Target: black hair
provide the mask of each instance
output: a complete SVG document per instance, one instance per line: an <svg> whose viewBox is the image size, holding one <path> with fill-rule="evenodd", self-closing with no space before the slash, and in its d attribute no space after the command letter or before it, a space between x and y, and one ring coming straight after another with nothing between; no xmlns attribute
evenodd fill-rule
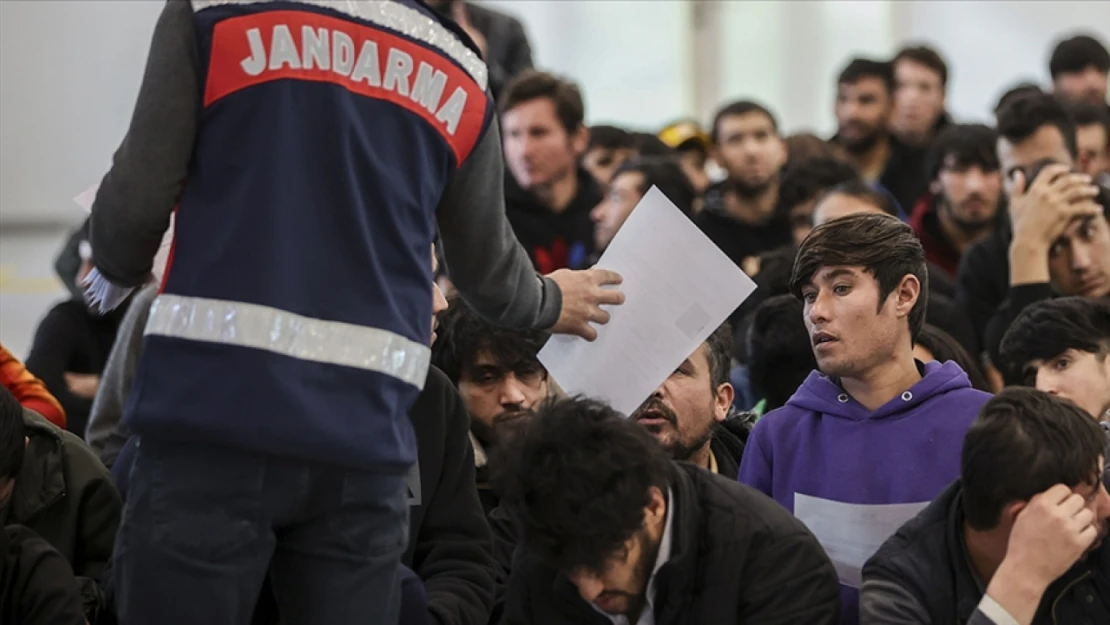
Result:
<svg viewBox="0 0 1110 625"><path fill-rule="evenodd" d="M19 402L7 388L0 384L0 478L16 478L22 466L25 449L25 428L23 418L23 408Z"/></svg>
<svg viewBox="0 0 1110 625"><path fill-rule="evenodd" d="M842 160L831 157L811 157L798 161L784 170L780 183L776 211L780 215L788 215L790 210L804 203L815 199L828 189L850 181L859 179L859 174L853 166Z"/></svg>
<svg viewBox="0 0 1110 625"><path fill-rule="evenodd" d="M837 85L851 85L857 83L866 78L876 78L881 80L885 86L888 94L893 94L894 86L893 64L890 62L864 58L853 58L845 67L838 76Z"/></svg>
<svg viewBox="0 0 1110 625"><path fill-rule="evenodd" d="M971 528L983 532L997 527L1004 508L1010 503L1025 501L1057 484L1074 488L1080 484L1097 484L1101 478L1098 465L1099 458L1104 456L1106 437L1094 418L1069 401L1030 388L1008 387L987 402L965 436L962 452L961 473L965 520Z"/></svg>
<svg viewBox="0 0 1110 625"><path fill-rule="evenodd" d="M1075 121L1077 128L1097 124L1103 127L1106 140L1106 145L1110 148L1110 110L1105 106L1101 106L1082 101L1071 101L1066 103L1066 107L1069 111Z"/></svg>
<svg viewBox="0 0 1110 625"><path fill-rule="evenodd" d="M693 205L698 193L689 178L682 170L675 158L656 158L638 158L624 162L613 174L613 180L625 173L633 172L641 174L643 178L643 183L639 189L640 193L646 193L652 186L656 186L669 199L686 215L692 215Z"/></svg>
<svg viewBox="0 0 1110 625"><path fill-rule="evenodd" d="M448 309L440 313L436 340L432 347L431 362L445 373L456 387L464 371L473 365L479 354L486 353L501 366L514 369L521 367L543 370L536 355L549 337L547 333L535 330L523 331L500 328L481 319L460 296L450 299Z"/></svg>
<svg viewBox="0 0 1110 625"><path fill-rule="evenodd" d="M830 188L822 194L818 204L826 198L833 195L845 195L865 202L879 209L884 213L891 216L898 216L898 207L896 201L891 195L868 184L860 178L856 178Z"/></svg>
<svg viewBox="0 0 1110 625"><path fill-rule="evenodd" d="M790 295L779 295L767 299L754 311L748 334L748 370L751 383L757 395L766 401L766 411L783 406L802 384L811 372L817 369L810 338L804 322L804 307L800 300Z"/></svg>
<svg viewBox="0 0 1110 625"><path fill-rule="evenodd" d="M768 118L771 124L773 132L778 133L778 123L776 118L772 112L766 106L750 100L741 100L732 102L724 106L715 113L711 129L711 138L714 144L720 144L720 124L725 117L742 116L757 113L762 115Z"/></svg>
<svg viewBox="0 0 1110 625"><path fill-rule="evenodd" d="M706 355L709 365L711 382L714 391L723 384L731 380L732 355L734 339L733 329L727 321L715 329L706 340L707 351Z"/></svg>
<svg viewBox="0 0 1110 625"><path fill-rule="evenodd" d="M623 128L609 125L596 125L590 127L588 149L590 150L598 148L611 150L620 149L631 148L633 144L632 134Z"/></svg>
<svg viewBox="0 0 1110 625"><path fill-rule="evenodd" d="M1049 66L1050 75L1054 81L1061 74L1082 72L1090 67L1094 67L1100 72L1105 73L1110 72L1110 51L1097 39L1088 35L1077 35L1059 42L1055 47L1050 57Z"/></svg>
<svg viewBox="0 0 1110 625"><path fill-rule="evenodd" d="M530 69L524 71L515 77L505 88L499 99L499 113L503 115L512 109L524 103L543 98L549 99L553 102L560 124L570 136L583 126L585 115L585 107L581 91L578 85L574 82L550 73Z"/></svg>
<svg viewBox="0 0 1110 625"><path fill-rule="evenodd" d="M1043 94L1044 92L1040 86L1031 82L1021 82L1007 89L999 98L993 110L993 112L996 117L1003 108L1011 101L1016 98L1032 94Z"/></svg>
<svg viewBox="0 0 1110 625"><path fill-rule="evenodd" d="M996 149L998 134L994 129L982 124L961 124L947 127L938 134L928 152L926 168L929 180L936 180L950 157L954 160L954 168L965 169L972 166L978 166L988 172L998 171L1000 167Z"/></svg>
<svg viewBox="0 0 1110 625"><path fill-rule="evenodd" d="M861 213L834 219L815 228L800 245L794 265L790 285L791 293L801 300L803 289L821 268L835 266L860 266L878 281L880 310L886 300L907 274L914 275L920 284L919 296L909 315L910 338L915 341L925 322L925 312L928 300L929 284L924 251L911 226L888 214Z"/></svg>
<svg viewBox="0 0 1110 625"><path fill-rule="evenodd" d="M504 495L502 500L521 522L524 546L561 571L585 570L600 573L609 559L622 551L626 542L643 530L645 507L650 503L652 487L667 493L672 465L663 449L646 429L599 401L580 397L550 401L529 421L523 434L507 452L497 476L497 489Z"/></svg>
<svg viewBox="0 0 1110 625"><path fill-rule="evenodd" d="M1069 153L1074 158L1078 158L1077 130L1074 118L1059 100L1050 94L1042 93L1030 93L1016 96L1006 103L997 113L997 129L1000 136L1011 143L1019 143L1029 138L1043 127L1051 125L1058 129L1063 138Z"/></svg>
<svg viewBox="0 0 1110 625"><path fill-rule="evenodd" d="M934 49L925 45L920 45L902 48L892 60L892 65L897 65L899 61L907 60L931 69L939 75L942 89L947 87L949 75L948 67L942 56Z"/></svg>
<svg viewBox="0 0 1110 625"><path fill-rule="evenodd" d="M971 357L966 349L947 332L940 328L927 323L923 327L917 338L917 343L933 354L935 360L939 362L953 361L966 373L973 388L986 392L992 392L992 389L978 363Z"/></svg>
<svg viewBox="0 0 1110 625"><path fill-rule="evenodd" d="M1068 350L1093 353L1104 360L1110 352L1110 303L1100 299L1076 296L1053 299L1036 303L1024 309L1010 326L1002 340L1000 350L1003 361L1016 372L1024 370L1034 361L1047 361L1057 358ZM1029 372L1024 372L1028 382Z"/></svg>
<svg viewBox="0 0 1110 625"><path fill-rule="evenodd" d="M678 156L677 152L664 143L657 135L645 132L632 132L630 135L631 142L629 147L636 151L639 156L644 157L652 157L663 158L670 157L675 158Z"/></svg>

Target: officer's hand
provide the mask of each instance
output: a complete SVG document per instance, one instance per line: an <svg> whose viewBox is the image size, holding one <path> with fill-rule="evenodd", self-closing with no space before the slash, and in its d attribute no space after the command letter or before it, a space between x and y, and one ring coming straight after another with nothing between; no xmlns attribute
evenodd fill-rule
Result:
<svg viewBox="0 0 1110 625"><path fill-rule="evenodd" d="M597 331L589 323L605 324L610 320L610 314L600 306L604 305L621 305L625 299L623 291L613 287L622 282L622 277L616 272L594 268L586 270L558 270L548 276L560 287L562 298L562 307L558 320L550 330L552 333L578 335L591 342L597 338Z"/></svg>

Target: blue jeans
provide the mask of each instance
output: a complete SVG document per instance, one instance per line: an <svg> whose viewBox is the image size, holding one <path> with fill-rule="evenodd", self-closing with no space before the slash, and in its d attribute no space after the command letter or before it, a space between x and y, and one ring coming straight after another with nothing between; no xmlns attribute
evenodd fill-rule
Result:
<svg viewBox="0 0 1110 625"><path fill-rule="evenodd" d="M407 542L408 522L404 474L358 471L278 458L210 445L141 439L137 445L129 492L115 549L113 572L120 625L244 625L249 624L265 577L269 571L283 625L328 625L367 624L394 625L400 616L399 561Z"/></svg>

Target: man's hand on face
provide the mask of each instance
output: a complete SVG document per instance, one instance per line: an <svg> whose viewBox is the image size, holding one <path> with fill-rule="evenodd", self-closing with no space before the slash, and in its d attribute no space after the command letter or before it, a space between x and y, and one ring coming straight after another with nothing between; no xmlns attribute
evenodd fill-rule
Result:
<svg viewBox="0 0 1110 625"><path fill-rule="evenodd" d="M1072 173L1065 165L1050 165L1043 168L1031 184L1025 180L1025 174L1019 170L1015 175L1013 190L1010 201L1010 210L1014 231L1014 243L1033 244L1047 251L1073 220L1081 217L1101 215L1103 209L1094 199L1098 193L1098 188L1086 174Z"/></svg>
<svg viewBox="0 0 1110 625"><path fill-rule="evenodd" d="M1053 245L1075 219L1102 214L1102 207L1094 200L1099 190L1085 174L1072 173L1064 165L1050 165L1043 168L1031 184L1025 178L1025 174L1019 170L1014 176L1014 186L1010 200L1010 211L1013 228L1013 240L1009 249L1011 286L1050 282L1049 253Z"/></svg>
<svg viewBox="0 0 1110 625"><path fill-rule="evenodd" d="M1065 485L1056 485L1032 498L1026 506L1017 515L1010 537L1004 563L1011 561L1016 570L1020 571L1045 588L1062 575L1082 557L1097 539L1098 533L1095 514L1088 508L1084 499Z"/></svg>
<svg viewBox="0 0 1110 625"><path fill-rule="evenodd" d="M620 289L604 287L619 285L623 278L617 273L602 269L593 269L572 271L565 269L557 270L548 276L560 287L562 298L562 307L558 320L550 330L552 333L578 335L591 342L597 338L597 331L589 323L606 324L609 320L611 315L600 307L604 305L621 305L624 301L624 294Z"/></svg>

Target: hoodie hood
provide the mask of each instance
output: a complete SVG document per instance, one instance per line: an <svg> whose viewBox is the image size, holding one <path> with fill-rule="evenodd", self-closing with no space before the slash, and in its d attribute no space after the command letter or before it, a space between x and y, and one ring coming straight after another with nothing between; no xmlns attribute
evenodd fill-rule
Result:
<svg viewBox="0 0 1110 625"><path fill-rule="evenodd" d="M912 413L925 402L938 396L955 391L972 388L967 374L954 361L943 362L931 362L918 365L923 374L922 379L905 392L874 411L869 410L854 399L833 379L816 371L812 372L795 394L788 400L787 406L810 412L859 421L886 419L902 416Z"/></svg>

